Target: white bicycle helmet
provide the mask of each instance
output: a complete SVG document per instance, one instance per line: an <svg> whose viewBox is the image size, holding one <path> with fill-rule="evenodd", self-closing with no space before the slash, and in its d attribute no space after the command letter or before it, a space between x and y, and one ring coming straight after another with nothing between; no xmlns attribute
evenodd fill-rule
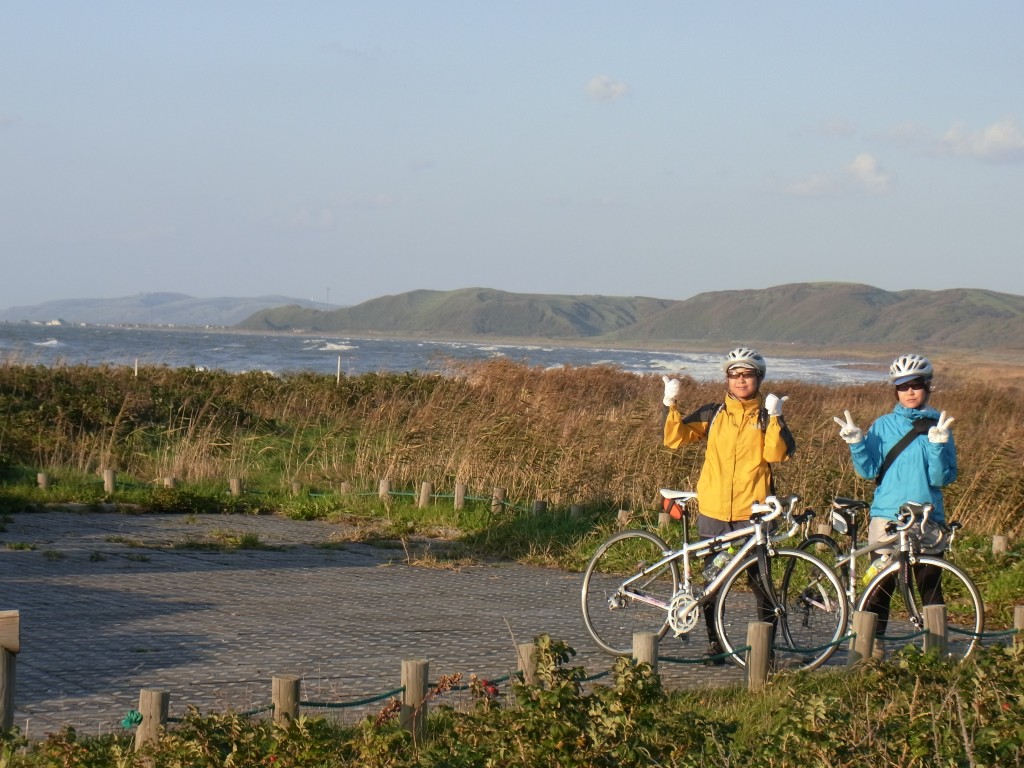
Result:
<svg viewBox="0 0 1024 768"><path fill-rule="evenodd" d="M723 371L726 373L731 369L735 367L741 367L756 370L761 378L765 377L766 371L766 363L761 354L751 348L739 347L728 353L722 364Z"/></svg>
<svg viewBox="0 0 1024 768"><path fill-rule="evenodd" d="M889 377L892 384L896 386L919 378L929 382L933 376L933 367L929 360L921 355L913 354L907 354L896 358L891 365L889 371Z"/></svg>

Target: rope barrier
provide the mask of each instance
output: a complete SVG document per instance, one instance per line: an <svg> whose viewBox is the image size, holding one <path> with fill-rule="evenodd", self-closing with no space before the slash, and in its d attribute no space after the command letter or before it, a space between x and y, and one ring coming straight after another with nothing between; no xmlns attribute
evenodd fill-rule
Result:
<svg viewBox="0 0 1024 768"><path fill-rule="evenodd" d="M404 692L406 688L403 686L391 691L362 699L348 702L331 702L299 701L299 706L304 706L331 709L348 708L362 706L396 696Z"/></svg>

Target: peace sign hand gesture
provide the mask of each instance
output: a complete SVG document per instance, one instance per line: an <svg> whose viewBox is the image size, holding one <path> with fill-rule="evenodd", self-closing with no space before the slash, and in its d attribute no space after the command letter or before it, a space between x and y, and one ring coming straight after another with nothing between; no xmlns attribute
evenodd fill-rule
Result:
<svg viewBox="0 0 1024 768"><path fill-rule="evenodd" d="M849 445L860 443L863 439L863 433L861 429L854 424L851 414L849 410L844 410L845 420L837 416L833 417L835 422L840 426L840 437Z"/></svg>
<svg viewBox="0 0 1024 768"><path fill-rule="evenodd" d="M946 411L941 411L937 424L929 429L928 434L928 440L932 443L947 443L950 437L950 432L949 427L955 420L951 417L947 418Z"/></svg>

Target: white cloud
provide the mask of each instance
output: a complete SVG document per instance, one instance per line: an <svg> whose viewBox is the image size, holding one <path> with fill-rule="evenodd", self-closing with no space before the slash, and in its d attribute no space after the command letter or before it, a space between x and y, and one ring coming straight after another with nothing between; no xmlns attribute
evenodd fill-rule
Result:
<svg viewBox="0 0 1024 768"><path fill-rule="evenodd" d="M817 134L828 137L848 137L856 134L856 127L851 123L841 118L833 118L822 121L816 125L814 130Z"/></svg>
<svg viewBox="0 0 1024 768"><path fill-rule="evenodd" d="M852 162L845 166L844 170L863 188L876 192L884 192L888 187L892 176L880 169L877 159L869 153L860 153Z"/></svg>
<svg viewBox="0 0 1024 768"><path fill-rule="evenodd" d="M958 123L948 130L941 140L942 145L949 153L997 162L1005 161L1012 162L1024 160L1024 134L1014 118L1007 117L979 131L969 131L962 123Z"/></svg>
<svg viewBox="0 0 1024 768"><path fill-rule="evenodd" d="M835 181L826 175L822 174L815 174L800 180L790 183L785 190L788 194L797 197L817 198L833 196L837 191Z"/></svg>
<svg viewBox="0 0 1024 768"><path fill-rule="evenodd" d="M605 101L614 101L628 94L630 88L627 84L613 80L609 75L600 75L592 78L585 86L585 91L588 97L594 100Z"/></svg>

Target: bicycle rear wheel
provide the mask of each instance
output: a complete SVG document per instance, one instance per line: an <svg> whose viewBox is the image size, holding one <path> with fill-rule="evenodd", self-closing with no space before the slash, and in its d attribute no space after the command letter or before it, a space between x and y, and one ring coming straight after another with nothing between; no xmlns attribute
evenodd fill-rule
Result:
<svg viewBox="0 0 1024 768"><path fill-rule="evenodd" d="M616 656L630 656L633 648L633 634L637 632L654 632L661 638L668 629L668 604L679 585L679 571L675 559L642 576L637 576L646 567L662 559L671 549L660 537L645 531L625 531L613 535L598 548L585 570L581 594L583 618L588 632L602 650Z"/></svg>
<svg viewBox="0 0 1024 768"><path fill-rule="evenodd" d="M984 605L977 587L968 575L956 565L943 558L923 555L915 557L918 564L938 567L941 571L942 589L946 610L946 658L958 661L970 655L978 644L984 627ZM913 646L924 652L926 640L923 605L913 576L908 590L909 600L904 599L904 590L901 584L900 565L898 561L892 563L869 583L859 599L857 609L864 611L889 576L896 575L897 580L892 597L888 624L884 634L879 639L886 643L888 650Z"/></svg>
<svg viewBox="0 0 1024 768"><path fill-rule="evenodd" d="M724 652L731 653L730 661L744 667L748 623L767 620L774 625L772 654L774 670L793 669L813 669L825 663L836 650L846 628L848 610L843 588L835 572L815 557L801 550L781 549L769 558L770 573L761 575L757 557L750 557L723 584L715 606L717 626Z"/></svg>

